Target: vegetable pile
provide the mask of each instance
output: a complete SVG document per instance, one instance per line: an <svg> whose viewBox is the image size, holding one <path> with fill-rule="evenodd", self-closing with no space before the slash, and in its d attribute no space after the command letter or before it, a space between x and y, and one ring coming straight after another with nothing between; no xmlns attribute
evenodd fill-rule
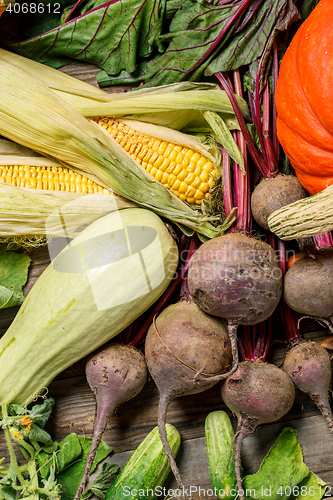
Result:
<svg viewBox="0 0 333 500"><path fill-rule="evenodd" d="M9 452L10 466L0 467L0 498L7 500L84 500L94 496L108 500L123 499L125 488L134 492L132 498L154 499L171 471L181 492L187 489L176 460L181 438L179 431L167 422L169 405L177 398L202 393L220 383L221 405L229 412L213 411L206 418L205 429L210 480L218 499L245 500L253 487L256 500L299 500L303 497L320 500L327 486L304 463L295 429L284 428L256 474L249 475L242 465L242 442L260 426L286 418L300 389L315 403L333 433L330 393L332 372L329 352L314 339L305 340L299 326L305 317L333 333L332 216L325 206L331 202L331 110L329 79L332 66L325 63L332 51L332 1L296 3L291 0L203 0L167 1L91 0L71 4L65 0L49 17L42 8L30 25L11 5L0 19L0 212L0 308L19 306L13 321L0 340L0 390L1 422ZM44 393L56 376L80 360L84 360L86 379L97 403L92 437L87 441L73 433L63 443L54 442L45 428L54 401ZM160 397L156 424L121 470L107 460L112 450L101 439L119 405L139 398L149 375ZM100 70L96 77L101 87L121 83L132 84L126 93L109 93L55 69L73 60L94 63ZM24 291L32 246L47 245L51 261L27 295ZM282 325L286 351L284 363L277 367L270 356L278 325ZM238 418L235 432L229 416ZM291 251L295 258L287 263Z"/></svg>

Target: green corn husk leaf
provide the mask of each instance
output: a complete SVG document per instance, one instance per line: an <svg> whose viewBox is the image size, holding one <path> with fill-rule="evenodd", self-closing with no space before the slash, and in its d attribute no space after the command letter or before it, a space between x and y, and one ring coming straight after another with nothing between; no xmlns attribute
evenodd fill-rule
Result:
<svg viewBox="0 0 333 500"><path fill-rule="evenodd" d="M95 97L99 96L103 97L106 93L100 89L60 71L27 58L0 48L0 54L1 60L14 64L29 72L41 80L52 89L79 95Z"/></svg>
<svg viewBox="0 0 333 500"><path fill-rule="evenodd" d="M289 240L314 236L333 230L333 184L319 193L295 202L280 209L272 213L268 219L269 229L282 240Z"/></svg>
<svg viewBox="0 0 333 500"><path fill-rule="evenodd" d="M104 184L116 193L173 221L191 228L208 238L218 236L228 227L232 221L216 227L210 223L210 219L180 200L160 184L123 150L107 132L96 124L88 121L70 105L53 91L41 80L16 65L3 60L0 55L2 66L0 77L0 127L2 135L9 139L44 155L56 158L59 162L95 176L100 184Z"/></svg>
<svg viewBox="0 0 333 500"><path fill-rule="evenodd" d="M227 94L215 84L211 83L204 83L184 82L180 84L173 84L147 89L132 90L131 92L119 94L107 94L109 98L108 102L102 101L96 98L92 99L87 99L83 97L71 95L65 97L83 116L103 116L126 117L131 118L134 113L137 117L140 113L143 119L143 114L156 113L163 113L173 111L193 110L200 111L213 111L219 113L228 114L234 117L234 112ZM242 113L245 118L249 119L249 114L246 102L236 95L238 104Z"/></svg>
<svg viewBox="0 0 333 500"><path fill-rule="evenodd" d="M202 127L204 122L199 112L207 110L222 114L224 120L230 129L234 128L239 129L239 125L235 117L233 109L225 91L221 90L219 86L213 83L183 82L151 88L137 89L130 92L115 94L110 94L85 82L79 80L59 71L16 54L0 49L0 56L1 60L17 65L39 78L51 89L58 93L60 97L67 101L84 116L107 116L120 117L125 116L129 118L159 124L180 130L187 127L188 123L193 120L199 122ZM246 101L238 96L235 97L242 113L246 119L250 119L250 114Z"/></svg>
<svg viewBox="0 0 333 500"><path fill-rule="evenodd" d="M228 154L239 166L242 172L245 174L244 164L244 160L242 154L234 140L230 131L223 119L216 113L208 111L203 113L205 118L211 127L216 138L226 150Z"/></svg>

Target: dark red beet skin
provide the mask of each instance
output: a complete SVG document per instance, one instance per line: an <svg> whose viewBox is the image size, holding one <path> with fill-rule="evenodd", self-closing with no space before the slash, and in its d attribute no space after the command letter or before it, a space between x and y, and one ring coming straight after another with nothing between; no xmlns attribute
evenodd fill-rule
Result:
<svg viewBox="0 0 333 500"><path fill-rule="evenodd" d="M184 300L169 306L160 313L148 331L145 344L145 355L148 369L159 391L160 399L158 413L158 424L162 442L174 475L180 489L184 488L181 477L168 442L165 427L166 414L169 403L174 399L181 396L199 393L209 389L224 377L228 376L227 371L230 367L232 360L232 352L227 330L222 321L205 313L193 302Z"/></svg>
<svg viewBox="0 0 333 500"><path fill-rule="evenodd" d="M255 430L259 424L273 422L284 416L291 408L294 402L295 392L294 386L290 378L285 372L274 365L257 360L254 361L245 361L239 364L238 369L224 381L221 384L221 393L223 401L227 406L238 418L238 424L237 431L235 435L235 447L234 454L235 468L239 498L243 500L242 489L242 482L240 470L240 465L241 449L244 438Z"/></svg>
<svg viewBox="0 0 333 500"><path fill-rule="evenodd" d="M284 371L288 374L297 388L309 395L316 404L326 421L331 432L333 433L333 418L329 400L329 391L331 383L332 372L330 356L326 350L319 343L311 341L304 341L294 346L287 352L283 367Z"/></svg>
<svg viewBox="0 0 333 500"><path fill-rule="evenodd" d="M287 272L284 279L284 289L283 291L284 299L290 308L306 316L312 316L316 318L331 318L333 315L333 251L332 247L327 247L321 249L315 253L315 258L306 256L302 257L293 264Z"/></svg>
<svg viewBox="0 0 333 500"><path fill-rule="evenodd" d="M280 299L282 292L282 273L274 250L267 244L259 240L237 233L231 233L210 240L203 244L197 251L189 267L188 282L190 292L194 301L207 313L227 319L229 323L247 325L256 324L268 318L274 311Z"/></svg>

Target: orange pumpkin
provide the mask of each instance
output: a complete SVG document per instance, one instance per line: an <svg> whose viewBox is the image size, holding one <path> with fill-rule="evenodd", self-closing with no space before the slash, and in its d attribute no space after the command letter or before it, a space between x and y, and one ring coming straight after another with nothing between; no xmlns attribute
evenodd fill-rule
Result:
<svg viewBox="0 0 333 500"><path fill-rule="evenodd" d="M275 96L277 112L277 130L278 138L286 154L289 158L299 180L305 189L311 194L318 193L333 183L333 8L333 0L321 0L305 22L300 27L296 33L282 60Z"/></svg>
<svg viewBox="0 0 333 500"><path fill-rule="evenodd" d="M1 15L5 10L5 8L0 8L0 17Z"/></svg>

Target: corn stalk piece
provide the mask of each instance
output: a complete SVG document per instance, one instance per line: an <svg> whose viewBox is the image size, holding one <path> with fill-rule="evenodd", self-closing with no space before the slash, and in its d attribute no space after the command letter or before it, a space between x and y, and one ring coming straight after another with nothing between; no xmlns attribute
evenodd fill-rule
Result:
<svg viewBox="0 0 333 500"><path fill-rule="evenodd" d="M89 121L39 79L15 64L11 64L0 56L2 70L0 74L0 129L3 136L22 145L73 167L96 177L102 185L111 189L116 193L171 220L180 225L196 231L208 239L219 235L233 222L234 214L223 224L217 227L211 224L211 218L204 217L200 210L195 210L172 194L145 171L136 161L131 158L109 134L95 123Z"/></svg>
<svg viewBox="0 0 333 500"><path fill-rule="evenodd" d="M315 236L333 230L333 184L317 194L300 200L284 207L272 213L268 218L268 222L270 230L283 240L289 240Z"/></svg>

